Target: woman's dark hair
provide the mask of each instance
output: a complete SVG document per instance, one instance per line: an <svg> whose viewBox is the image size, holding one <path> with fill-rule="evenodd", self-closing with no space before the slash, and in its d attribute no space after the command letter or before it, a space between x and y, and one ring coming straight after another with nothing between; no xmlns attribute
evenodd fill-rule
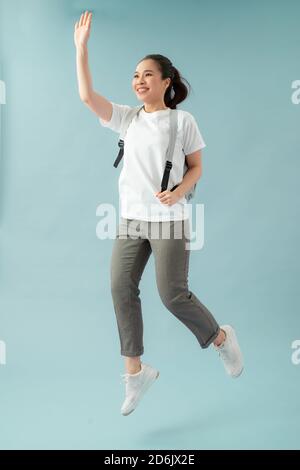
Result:
<svg viewBox="0 0 300 470"><path fill-rule="evenodd" d="M171 78L170 84L165 93L164 98L165 105L172 109L176 109L177 104L185 100L189 93L191 87L188 81L182 77L178 69L174 67L171 61L166 57L162 55L158 54L149 54L144 57L140 62L144 60L151 59L157 62L158 67L161 72L162 79ZM188 84L189 88L184 84L182 80L183 80Z"/></svg>

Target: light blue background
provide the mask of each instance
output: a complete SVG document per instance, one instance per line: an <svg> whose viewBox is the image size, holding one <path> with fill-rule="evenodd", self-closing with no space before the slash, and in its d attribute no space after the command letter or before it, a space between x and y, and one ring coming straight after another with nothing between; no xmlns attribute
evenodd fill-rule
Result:
<svg viewBox="0 0 300 470"><path fill-rule="evenodd" d="M7 346L7 364L0 366L0 448L7 449L210 449L299 448L299 399L300 367L291 362L291 341L300 338L299 303L299 137L300 105L291 103L292 82L300 78L299 60L300 42L299 27L300 5L299 1L191 1L155 1L1 0L1 79L6 83L6 104L1 106L0 229L1 238L0 337ZM141 359L160 369L160 377L133 414L125 418L119 412L125 394L120 375L124 371L109 286L109 265L113 240L98 240L96 208L102 202L118 204L117 184L119 173L112 165L117 153L117 134L100 126L96 116L81 103L78 94L73 37L74 24L86 8L94 13L88 56L95 90L115 102L133 105L139 104L130 86L136 64L147 53L167 54L192 86L192 94L178 108L190 111L195 117L208 147L203 151L203 175L197 186L196 202L205 204L205 243L203 249L191 253L189 280L190 288L222 324L231 322L236 328L245 357L245 372L237 381L228 378L214 349L201 350L194 335L163 306L156 288L152 256L141 280L145 353Z"/></svg>

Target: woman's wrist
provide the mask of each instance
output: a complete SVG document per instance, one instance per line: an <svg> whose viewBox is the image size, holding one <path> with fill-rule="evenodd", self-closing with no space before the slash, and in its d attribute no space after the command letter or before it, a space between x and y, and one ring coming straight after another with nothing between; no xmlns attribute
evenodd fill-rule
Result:
<svg viewBox="0 0 300 470"><path fill-rule="evenodd" d="M78 55L82 55L83 56L87 54L88 50L87 45L85 44L81 44L76 46L76 52Z"/></svg>
<svg viewBox="0 0 300 470"><path fill-rule="evenodd" d="M185 194L180 184L179 184L173 192L180 198L182 198L184 195Z"/></svg>

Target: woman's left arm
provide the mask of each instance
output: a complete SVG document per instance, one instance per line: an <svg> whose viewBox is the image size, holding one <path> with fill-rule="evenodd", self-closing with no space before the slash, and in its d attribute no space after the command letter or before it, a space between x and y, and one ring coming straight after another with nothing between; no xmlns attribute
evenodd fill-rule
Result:
<svg viewBox="0 0 300 470"><path fill-rule="evenodd" d="M182 198L187 191L192 188L197 181L201 176L202 172L201 149L200 149L190 154L186 155L186 161L188 168L182 179L181 183L172 191L168 190L161 192L156 193L156 197L158 197L162 203L168 205L172 205Z"/></svg>
<svg viewBox="0 0 300 470"><path fill-rule="evenodd" d="M201 150L198 150L186 156L186 161L188 168L181 182L173 192L178 194L179 198L183 197L186 192L190 190L202 175L202 159Z"/></svg>

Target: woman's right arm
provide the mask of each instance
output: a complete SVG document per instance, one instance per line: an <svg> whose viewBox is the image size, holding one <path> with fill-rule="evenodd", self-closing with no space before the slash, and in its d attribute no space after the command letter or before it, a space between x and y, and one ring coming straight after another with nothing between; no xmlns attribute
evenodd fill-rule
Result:
<svg viewBox="0 0 300 470"><path fill-rule="evenodd" d="M74 33L74 40L76 48L76 63L78 86L79 94L80 98L97 116L106 121L110 121L112 114L112 103L104 97L98 94L93 90L91 74L90 74L88 62L88 51L87 44L89 37L91 26L91 21L92 13L85 12L85 13L81 15L79 22L76 21Z"/></svg>

